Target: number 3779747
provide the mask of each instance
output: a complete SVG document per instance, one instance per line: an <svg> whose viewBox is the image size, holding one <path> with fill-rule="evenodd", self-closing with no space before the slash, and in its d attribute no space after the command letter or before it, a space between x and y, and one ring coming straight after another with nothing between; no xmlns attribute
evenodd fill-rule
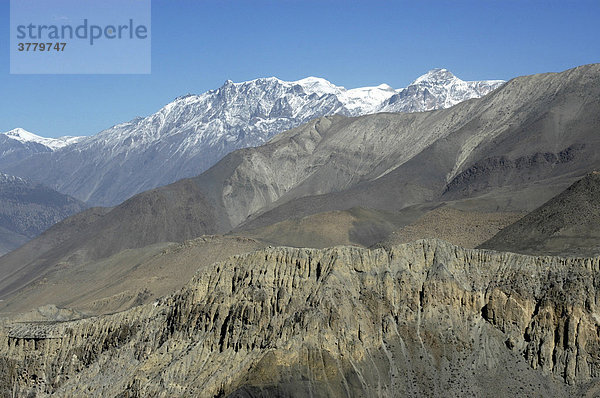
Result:
<svg viewBox="0 0 600 398"><path fill-rule="evenodd" d="M44 42L39 43L35 42L29 43L21 43L23 42L17 44L17 51L27 51L48 52L53 51L60 52L64 51L67 43L42 43Z"/></svg>

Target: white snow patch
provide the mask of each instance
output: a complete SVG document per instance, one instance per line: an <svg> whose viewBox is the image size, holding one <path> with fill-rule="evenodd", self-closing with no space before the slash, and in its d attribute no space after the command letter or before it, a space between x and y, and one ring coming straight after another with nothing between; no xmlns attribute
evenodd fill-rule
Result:
<svg viewBox="0 0 600 398"><path fill-rule="evenodd" d="M52 150L56 150L78 142L85 137L77 137L67 136L56 138L50 138L42 137L27 131L21 128L17 128L4 133L0 133L12 139L20 142L27 143L31 142L40 144L46 146Z"/></svg>

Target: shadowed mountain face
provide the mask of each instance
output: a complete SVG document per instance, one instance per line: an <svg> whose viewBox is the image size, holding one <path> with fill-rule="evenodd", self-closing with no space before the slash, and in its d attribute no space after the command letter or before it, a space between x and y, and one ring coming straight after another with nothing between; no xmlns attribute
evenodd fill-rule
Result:
<svg viewBox="0 0 600 398"><path fill-rule="evenodd" d="M492 238L481 245L482 248L531 254L543 254L589 256L600 256L600 173L592 172L555 197L513 224L505 228Z"/></svg>
<svg viewBox="0 0 600 398"><path fill-rule="evenodd" d="M434 240L373 250L344 247L323 250L272 248L230 258L202 271L177 293L122 313L76 321L56 323L19 323L0 325L0 394L22 396L53 394L62 397L218 396L231 397L341 397L539 396L550 397L597 396L600 372L598 324L599 259L563 259L464 249Z"/></svg>
<svg viewBox="0 0 600 398"><path fill-rule="evenodd" d="M37 236L52 225L61 220L84 209L85 205L81 202L71 197L62 194L44 186L19 178L0 173L0 256L20 246L29 240Z"/></svg>

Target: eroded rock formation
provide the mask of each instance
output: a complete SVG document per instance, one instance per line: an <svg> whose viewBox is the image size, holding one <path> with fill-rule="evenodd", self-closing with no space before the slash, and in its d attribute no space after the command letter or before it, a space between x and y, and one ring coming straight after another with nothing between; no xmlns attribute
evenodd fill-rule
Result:
<svg viewBox="0 0 600 398"><path fill-rule="evenodd" d="M490 396L595 394L600 388L600 313L598 309L600 258L586 259L529 256L459 248L438 240L425 240L386 249L371 250L343 247L322 250L273 248L238 256L214 265L209 273L198 274L184 289L157 302L112 315L54 324L6 324L0 334L1 395L36 395L126 397L157 396L386 396Z"/></svg>

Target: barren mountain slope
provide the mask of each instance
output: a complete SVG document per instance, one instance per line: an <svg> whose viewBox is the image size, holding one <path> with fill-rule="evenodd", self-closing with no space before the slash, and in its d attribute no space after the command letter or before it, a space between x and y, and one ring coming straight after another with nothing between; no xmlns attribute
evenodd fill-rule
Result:
<svg viewBox="0 0 600 398"><path fill-rule="evenodd" d="M309 167L299 161L277 162L269 166L278 170L280 165L306 173L305 179L284 191L268 173L261 173L262 165L253 168L251 164L240 164L226 174L225 187L233 181L252 186L253 190L226 191L224 202L232 220L244 219L238 213L239 207L230 210L227 203L228 197L233 196L239 201L252 204L244 214L253 214L242 228L252 229L284 220L291 214L300 217L317 213L360 206L386 210L396 210L426 202L459 201L469 210L484 211L530 211L558 193L583 175L600 166L600 103L600 64L593 64L558 73L527 76L514 79L484 98L464 102L446 110L406 115L375 115L363 117L350 124L364 135L371 133L362 152L353 150L352 145L356 131L351 128L340 128L328 134L339 142L341 155L334 151L330 158L305 163L319 167ZM361 128L364 123L375 125L377 120L400 118L389 130ZM425 141L431 135L437 136L434 142L421 148L411 140L403 141L402 137L416 137ZM295 138L292 131L277 137L276 141ZM401 145L402 155L392 157L396 145ZM309 157L316 157L318 146L312 145ZM385 147L382 152L377 145L380 137ZM266 211L255 211L259 202ZM274 142L256 150L266 151ZM400 137L395 143L390 137Z"/></svg>
<svg viewBox="0 0 600 398"><path fill-rule="evenodd" d="M26 243L30 239L25 236L21 234L15 233L15 232L2 227L0 227L0 256L1 256L21 246Z"/></svg>
<svg viewBox="0 0 600 398"><path fill-rule="evenodd" d="M186 284L196 272L202 272L215 262L223 260L231 256L252 251L267 246L255 240L241 237L213 236L200 237L180 244L170 243L161 243L137 249L128 249L101 260L84 262L77 264L60 263L41 278L0 301L0 316L18 316L18 320L52 320L52 316L60 315L64 319L65 315L59 312L46 314L44 310L49 305L76 311L73 316L106 314L128 309L134 306L151 302L162 296L171 294Z"/></svg>
<svg viewBox="0 0 600 398"><path fill-rule="evenodd" d="M526 213L502 212L473 212L463 211L446 206L437 208L426 213L413 222L392 233L382 241L377 243L376 247L388 247L421 239L432 238L442 239L456 245L467 248L473 248L486 241L502 229L523 217Z"/></svg>
<svg viewBox="0 0 600 398"><path fill-rule="evenodd" d="M222 203L231 224L234 228L247 218L281 203L305 196L347 190L362 182L376 179L390 170L407 161L448 132L447 123L457 128L458 120L449 120L452 109L433 112L409 114L379 114L355 118L333 116L321 118L277 136L264 146L237 151L227 156L211 169L195 179L206 193Z"/></svg>
<svg viewBox="0 0 600 398"><path fill-rule="evenodd" d="M231 154L201 176L140 194L109 211L89 225L81 227L76 223L71 226L79 231L73 238L39 252L32 258L33 248L40 243L32 242L9 256L0 260L0 297L42 276L51 267L61 262L76 263L108 257L125 249L137 248L160 242L179 242L205 234L222 233L231 230L232 226L244 221L249 214L262 210L286 191L304 184L314 189L342 189L353 181L361 179L360 174L370 173L374 176L385 171L387 164L408 157L433 141L440 129L430 129L431 133L419 138L419 130L412 126L415 119L423 119L423 114L385 114L356 119L334 116L316 120L276 138L270 144L254 149L244 149ZM410 126L412 133L396 136L400 126ZM347 169L344 162L348 161L348 168L359 159L359 167ZM340 157L338 161L327 161L331 157ZM366 151L366 145L372 145L371 152ZM427 124L432 117L420 122ZM338 136L339 131L346 133ZM315 182L309 184L309 178Z"/></svg>
<svg viewBox="0 0 600 398"><path fill-rule="evenodd" d="M481 247L490 249L532 254L545 254L591 256L600 256L600 173L592 172L561 193L513 224L506 227L489 240L483 243Z"/></svg>
<svg viewBox="0 0 600 398"><path fill-rule="evenodd" d="M596 354L600 348L597 327L600 259L566 259L469 250L433 240L374 250L342 248L323 250L273 248L228 259L197 275L181 292L122 313L74 322L7 324L0 333L0 387L3 395L54 394L61 397L96 396L229 396L233 397L304 396L428 397L439 396L539 396L550 397L595 396L600 390L600 362Z"/></svg>
<svg viewBox="0 0 600 398"><path fill-rule="evenodd" d="M310 248L323 248L341 245L351 245L368 247L388 236L391 232L400 228L412 221L420 211L406 211L394 213L362 208L353 208L351 209L320 213L300 218L292 217L284 221L252 230L246 230L242 232L233 232L242 236L251 237L270 244Z"/></svg>
<svg viewBox="0 0 600 398"><path fill-rule="evenodd" d="M3 297L33 281L41 278L59 264L65 268L108 257L123 250L139 248L161 242L179 242L215 232L225 227L220 227L212 205L204 199L196 184L189 180L182 180L176 183L140 194L112 209L99 209L84 212L54 226L37 239L30 242L0 259L0 297Z"/></svg>
<svg viewBox="0 0 600 398"><path fill-rule="evenodd" d="M36 278L61 261L74 262L104 258L130 248L138 248L161 242L179 242L205 234L226 233L236 227L236 233L318 213L361 207L381 211L399 211L409 206L434 207L441 200L453 200L458 209L472 211L517 211L530 210L599 163L600 138L596 133L600 123L600 65L589 65L561 73L530 76L514 79L484 98L467 101L448 109L412 114L379 114L353 118L334 116L318 119L279 135L261 147L244 149L232 153L200 176L141 194L117 207L84 229L73 239L53 248L49 253L37 252L31 263L22 261L23 256L31 257L27 248L8 258L0 259L0 294L4 295ZM505 160L480 170L480 161L497 155L500 147L506 153Z"/></svg>
<svg viewBox="0 0 600 398"><path fill-rule="evenodd" d="M445 70L434 70L417 79L408 88L395 90L387 85L352 89L336 86L324 79L313 77L290 82L271 77L236 83L228 81L220 88L198 95L186 95L176 99L152 115L116 125L93 136L66 139L46 139L30 134L0 134L0 144L7 143L13 151L0 150L0 170L39 181L93 205L113 206L140 192L200 174L230 152L240 148L258 146L277 134L321 116L336 114L355 116L373 113L383 110L395 112L429 110L449 107L459 102L487 94L505 82L497 81L464 82Z"/></svg>

